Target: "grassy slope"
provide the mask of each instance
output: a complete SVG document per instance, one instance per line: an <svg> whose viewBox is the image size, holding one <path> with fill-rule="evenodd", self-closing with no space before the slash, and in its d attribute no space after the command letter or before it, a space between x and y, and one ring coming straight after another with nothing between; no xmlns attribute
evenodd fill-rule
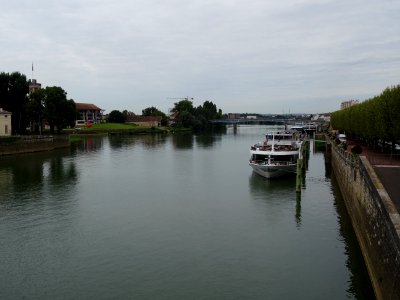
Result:
<svg viewBox="0 0 400 300"><path fill-rule="evenodd" d="M133 124L109 123L97 123L99 124L94 124L90 127L83 126L78 130L73 131L74 134L102 134L100 133L109 134L125 134L123 133L130 134L141 134L161 132L165 132L165 129L158 128L146 126L140 126Z"/></svg>

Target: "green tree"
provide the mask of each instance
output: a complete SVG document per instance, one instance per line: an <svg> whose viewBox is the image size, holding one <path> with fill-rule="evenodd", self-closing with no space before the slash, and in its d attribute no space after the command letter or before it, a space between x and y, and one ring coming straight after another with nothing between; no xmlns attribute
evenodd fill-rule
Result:
<svg viewBox="0 0 400 300"><path fill-rule="evenodd" d="M63 128L72 127L74 127L77 116L76 105L74 100L72 99L68 100L64 104L64 116L62 124L61 124Z"/></svg>
<svg viewBox="0 0 400 300"><path fill-rule="evenodd" d="M187 98L184 99L176 103L174 103L174 108L171 110L174 112L178 112L178 113L186 111L187 112L191 113L193 109L193 105L192 101L191 101Z"/></svg>
<svg viewBox="0 0 400 300"><path fill-rule="evenodd" d="M161 112L161 111L156 108L152 106L153 107L149 107L142 110L142 115L145 116L161 116L165 114Z"/></svg>
<svg viewBox="0 0 400 300"><path fill-rule="evenodd" d="M142 110L142 115L145 116L160 116L162 117L161 121L161 125L164 126L168 125L168 119L165 113L162 112L155 107L151 106L153 107L149 107Z"/></svg>
<svg viewBox="0 0 400 300"><path fill-rule="evenodd" d="M126 121L129 113L128 110L123 110L122 113L123 116L125 121Z"/></svg>
<svg viewBox="0 0 400 300"><path fill-rule="evenodd" d="M196 132L200 132L204 131L210 127L209 120L222 118L222 110L220 109L218 110L215 104L210 101L205 101L201 107L201 105L195 108L193 106L192 102L186 98L185 99L175 104L173 111L174 112L178 113L176 120L178 125L181 126L191 128Z"/></svg>
<svg viewBox="0 0 400 300"><path fill-rule="evenodd" d="M171 112L177 113L176 122L178 126L182 126L187 128L192 127L192 123L194 119L194 117L192 113L194 109L193 110L193 105L192 101L191 101L186 98L185 99L180 101L176 103L174 103L174 107Z"/></svg>
<svg viewBox="0 0 400 300"><path fill-rule="evenodd" d="M45 111L45 102L46 94L44 89L40 89L32 93L29 97L29 101L26 107L29 120L31 121L31 130L34 132L41 134L43 129L42 126L43 126L43 122Z"/></svg>
<svg viewBox="0 0 400 300"><path fill-rule="evenodd" d="M54 86L52 87L46 87L44 90L45 97L44 95L44 115L50 127L50 132L54 133L56 127L58 132L62 132L60 131L67 126L72 124L75 119L76 114L75 103L73 100L67 100L67 93L60 87Z"/></svg>
<svg viewBox="0 0 400 300"><path fill-rule="evenodd" d="M331 118L331 124L334 129L344 130L355 138L360 138L372 145L376 145L380 142L383 146L388 141L392 143L392 148L400 139L400 85L384 89L381 94L349 108L332 113Z"/></svg>
<svg viewBox="0 0 400 300"><path fill-rule="evenodd" d="M18 72L14 72L10 74L2 72L0 75L0 107L8 111L12 112L12 134L20 134L25 133L28 121L26 111L26 105L28 101L27 95L29 91L29 85L27 81L26 76Z"/></svg>
<svg viewBox="0 0 400 300"><path fill-rule="evenodd" d="M123 123L125 122L125 118L122 112L121 112L117 110L112 110L114 111L111 111L108 117L108 122L113 123Z"/></svg>

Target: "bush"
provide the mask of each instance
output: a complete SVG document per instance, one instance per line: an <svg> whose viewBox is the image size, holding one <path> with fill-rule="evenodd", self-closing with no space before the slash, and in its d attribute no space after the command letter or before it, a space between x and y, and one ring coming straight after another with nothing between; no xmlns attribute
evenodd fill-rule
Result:
<svg viewBox="0 0 400 300"><path fill-rule="evenodd" d="M121 112L117 110L114 110L110 112L109 116L107 121L110 123L125 123L125 118L122 112Z"/></svg>

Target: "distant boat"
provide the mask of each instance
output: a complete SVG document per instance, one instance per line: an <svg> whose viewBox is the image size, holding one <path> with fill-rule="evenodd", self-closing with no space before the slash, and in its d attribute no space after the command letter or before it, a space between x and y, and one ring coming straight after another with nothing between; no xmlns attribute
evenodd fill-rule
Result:
<svg viewBox="0 0 400 300"><path fill-rule="evenodd" d="M315 132L317 130L317 126L316 123L310 122L311 123L307 123L304 125L303 126L304 131L309 134Z"/></svg>
<svg viewBox="0 0 400 300"><path fill-rule="evenodd" d="M291 126L290 129L292 131L296 131L302 133L306 132L305 131L304 128L303 123L295 123L295 125Z"/></svg>
<svg viewBox="0 0 400 300"><path fill-rule="evenodd" d="M302 134L293 129L289 131L267 133L265 141L258 143L250 147L250 159L249 164L256 173L266 178L276 178L295 174L297 161L301 154L302 138Z"/></svg>
<svg viewBox="0 0 400 300"><path fill-rule="evenodd" d="M317 126L315 123L312 122L304 124L302 123L297 123L289 128L292 130L294 130L299 132L304 133L310 134L316 131L317 127Z"/></svg>

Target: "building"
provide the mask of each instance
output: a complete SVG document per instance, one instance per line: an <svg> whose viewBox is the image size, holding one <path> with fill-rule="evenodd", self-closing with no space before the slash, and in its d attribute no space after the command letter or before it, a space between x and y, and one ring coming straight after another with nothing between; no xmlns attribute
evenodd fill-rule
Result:
<svg viewBox="0 0 400 300"><path fill-rule="evenodd" d="M240 113L228 113L228 119L240 119L242 117Z"/></svg>
<svg viewBox="0 0 400 300"><path fill-rule="evenodd" d="M326 122L330 122L330 113L321 113L319 114L315 114L311 117L311 121Z"/></svg>
<svg viewBox="0 0 400 300"><path fill-rule="evenodd" d="M341 110L342 110L352 106L353 105L357 104L360 102L357 100L348 100L350 101L345 101L341 103L341 108L340 106Z"/></svg>
<svg viewBox="0 0 400 300"><path fill-rule="evenodd" d="M4 110L1 107L0 109L0 136L10 136L11 134L12 127L11 126L11 119L12 113Z"/></svg>
<svg viewBox="0 0 400 300"><path fill-rule="evenodd" d="M86 125L89 123L98 123L102 122L103 118L103 112L104 110L91 103L75 103L76 105L77 116L76 125Z"/></svg>
<svg viewBox="0 0 400 300"><path fill-rule="evenodd" d="M37 82L36 78L28 81L29 85L29 94L31 94L36 91L41 89L41 84Z"/></svg>
<svg viewBox="0 0 400 300"><path fill-rule="evenodd" d="M126 123L132 123L138 125L144 126L157 127L161 126L161 122L162 118L161 116L138 116L131 112L130 111L127 115L126 119Z"/></svg>

